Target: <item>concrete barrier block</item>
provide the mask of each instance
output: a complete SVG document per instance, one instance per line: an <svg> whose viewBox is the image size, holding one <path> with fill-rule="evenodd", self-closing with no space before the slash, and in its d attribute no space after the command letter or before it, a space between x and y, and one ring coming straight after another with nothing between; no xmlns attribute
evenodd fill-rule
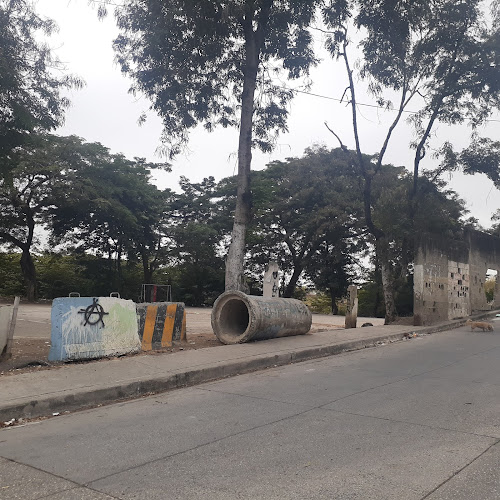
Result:
<svg viewBox="0 0 500 500"><path fill-rule="evenodd" d="M70 298L55 298L52 304L51 319L52 324L51 339L51 348L49 354L49 361L55 361L77 359L89 359L107 356L120 355L140 351L140 344L135 305L134 301L110 297L72 297Z"/></svg>
<svg viewBox="0 0 500 500"><path fill-rule="evenodd" d="M186 337L186 315L184 303L176 303L163 302L159 303L150 303L136 304L139 326L139 335L141 340L142 350L147 351L171 346L173 341L183 341Z"/></svg>
<svg viewBox="0 0 500 500"><path fill-rule="evenodd" d="M9 305L0 307L0 356L5 348L7 344L10 323L12 315L12 306Z"/></svg>

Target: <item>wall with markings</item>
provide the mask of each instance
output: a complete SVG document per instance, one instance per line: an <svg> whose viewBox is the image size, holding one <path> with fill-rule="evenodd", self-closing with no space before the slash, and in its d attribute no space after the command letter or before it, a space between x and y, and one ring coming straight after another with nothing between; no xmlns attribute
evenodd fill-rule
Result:
<svg viewBox="0 0 500 500"><path fill-rule="evenodd" d="M465 317L476 313L500 308L500 280L496 277L493 301L489 303L485 293L485 284L489 270L494 270L500 273L500 238L471 229L466 229L459 239L450 239L437 235L419 235L416 247L414 266L414 325L430 325L442 321Z"/></svg>
<svg viewBox="0 0 500 500"><path fill-rule="evenodd" d="M78 297L76 298L55 298L52 304L51 319L52 324L51 339L51 348L49 354L49 361L56 361L76 359L89 359L130 353L139 351L141 347L138 331L136 308L134 301L110 297Z"/></svg>
<svg viewBox="0 0 500 500"><path fill-rule="evenodd" d="M139 325L139 334L141 341L142 350L153 350L171 346L173 341L184 341L186 337L186 315L184 303L170 303L166 302L160 303L149 303L137 304L137 310Z"/></svg>

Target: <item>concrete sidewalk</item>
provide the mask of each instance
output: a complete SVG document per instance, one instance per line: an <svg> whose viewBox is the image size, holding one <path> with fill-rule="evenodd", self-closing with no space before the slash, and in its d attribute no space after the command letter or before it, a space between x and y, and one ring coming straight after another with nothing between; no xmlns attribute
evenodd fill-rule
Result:
<svg viewBox="0 0 500 500"><path fill-rule="evenodd" d="M0 423L13 419L38 417L110 403L123 399L127 399L193 385L235 375L341 353L346 351L360 349L391 341L398 341L415 333L426 334L452 329L464 324L465 320L456 320L428 327L400 326L377 326L344 330L340 329L305 335L234 345L227 345L170 354L144 355L116 358L84 363L69 363L53 369L8 376L0 378Z"/></svg>

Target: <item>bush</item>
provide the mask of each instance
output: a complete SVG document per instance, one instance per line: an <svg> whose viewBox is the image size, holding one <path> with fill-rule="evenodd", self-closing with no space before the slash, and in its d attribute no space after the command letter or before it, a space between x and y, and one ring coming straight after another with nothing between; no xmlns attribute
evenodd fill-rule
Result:
<svg viewBox="0 0 500 500"><path fill-rule="evenodd" d="M384 317L385 313L385 309L383 301L383 295L382 286L372 282L364 284L358 291L358 316L363 317Z"/></svg>
<svg viewBox="0 0 500 500"><path fill-rule="evenodd" d="M314 294L308 294L305 300L306 304L313 313L326 314L331 314L332 310L331 305L331 300L329 295L322 292L318 292Z"/></svg>
<svg viewBox="0 0 500 500"><path fill-rule="evenodd" d="M21 254L17 253L0 253L0 296L5 297L23 296L25 293L20 265L20 260Z"/></svg>

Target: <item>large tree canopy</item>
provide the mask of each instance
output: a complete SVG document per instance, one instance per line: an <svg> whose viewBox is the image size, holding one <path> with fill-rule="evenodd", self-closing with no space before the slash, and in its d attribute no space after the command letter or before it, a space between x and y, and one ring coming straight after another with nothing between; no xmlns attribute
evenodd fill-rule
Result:
<svg viewBox="0 0 500 500"><path fill-rule="evenodd" d="M208 131L218 126L239 126L245 79L253 78L257 84L253 121L253 145L268 151L272 146L273 133L286 130L287 104L293 94L274 78L284 69L289 78L296 78L303 74L315 60L311 47L311 36L306 29L313 16L316 2L259 0L247 1L204 1L172 0L167 2L156 0L128 0L117 12L117 22L122 33L114 42L117 58L124 72L130 75L134 81L130 91L146 94L152 102L152 107L163 118L163 138L171 154L175 155L188 139L187 132L201 122Z"/></svg>
<svg viewBox="0 0 500 500"><path fill-rule="evenodd" d="M73 243L83 250L90 250L98 255L107 255L115 262L120 279L122 257L126 256L130 260L140 259L142 262L145 282L149 283L154 270L163 260L168 238L165 226L172 197L170 190L160 191L150 180L152 169L169 167L164 164L147 163L144 159L138 158L130 160L119 154L112 154L109 149L98 143L86 143L75 137L75 156L79 159L73 170L65 172L65 186L57 192L58 202L53 209L51 223L55 243Z"/></svg>
<svg viewBox="0 0 500 500"><path fill-rule="evenodd" d="M62 67L58 60L54 58L48 45L43 41L43 37L48 36L55 31L56 26L53 21L38 16L34 10L33 3L28 0L0 0L0 158L22 142L26 135L34 131L53 130L62 122L65 109L70 102L60 92L68 87L81 85L81 81L71 76L60 76L59 71Z"/></svg>
<svg viewBox="0 0 500 500"><path fill-rule="evenodd" d="M35 239L35 227L47 224L50 219L51 210L57 202L55 192L65 193L65 173L78 167L79 161L75 147L80 142L74 137L63 138L50 135L31 135L24 145L16 147L10 152L8 160L3 162L5 167L0 172L0 242L22 250L21 265L29 301L36 299L36 274L31 252Z"/></svg>
<svg viewBox="0 0 500 500"><path fill-rule="evenodd" d="M252 230L249 240L252 260L265 264L270 260L278 259L281 268L289 277L284 290L284 297L292 297L302 272L313 269L310 275L318 273L318 255L327 251L333 261L332 244L336 244L338 249L352 246L349 240L357 239L364 231L364 224L358 180L355 171L342 150L338 149L330 151L322 147L307 150L302 158L290 158L285 162L275 161L264 170L254 173L253 183L255 187L255 216L251 226ZM315 260L316 266L310 264Z"/></svg>
<svg viewBox="0 0 500 500"><path fill-rule="evenodd" d="M251 217L250 167L252 146L269 150L277 133L286 129L287 105L293 94L278 79L284 72L290 79L306 75L315 58L311 48L312 40L308 27L315 14L316 7L323 2L319 0L236 0L222 1L206 0L199 2L188 0L129 0L117 10L117 22L122 33L116 40L114 45L123 71L132 77L134 83L131 90L148 96L155 111L163 118L163 138L172 156L186 143L188 131L201 122L209 131L215 126L239 126L238 163L238 189L232 237L226 264L226 289L242 289L242 282L246 229Z"/></svg>
<svg viewBox="0 0 500 500"><path fill-rule="evenodd" d="M388 322L392 321L396 314L391 290L393 279L389 256L390 252L388 235L373 221L372 183L380 171L383 159L395 130L407 110L415 111L410 120L414 126L415 138L411 146L415 151L413 163L413 186L408 195L409 224L413 224L421 205L418 187L422 160L426 156L436 123L453 124L467 122L474 126L481 124L500 104L500 79L498 22L491 22L486 13L486 5L493 3L479 0L417 0L410 2L399 0L351 0L349 10L353 15L353 23L324 11L326 24L335 31L329 43L332 53L344 59L349 81L349 96L352 109L358 168L364 183L365 216L369 229L375 238L384 284L384 295ZM360 46L364 57L359 65L361 78L366 80L379 105L394 110L394 114L378 153L377 161L371 166L363 160L363 139L359 133L357 121L357 78L348 58L349 32L354 27L360 28ZM396 96L394 106L387 96ZM341 49L337 51L339 39Z"/></svg>

